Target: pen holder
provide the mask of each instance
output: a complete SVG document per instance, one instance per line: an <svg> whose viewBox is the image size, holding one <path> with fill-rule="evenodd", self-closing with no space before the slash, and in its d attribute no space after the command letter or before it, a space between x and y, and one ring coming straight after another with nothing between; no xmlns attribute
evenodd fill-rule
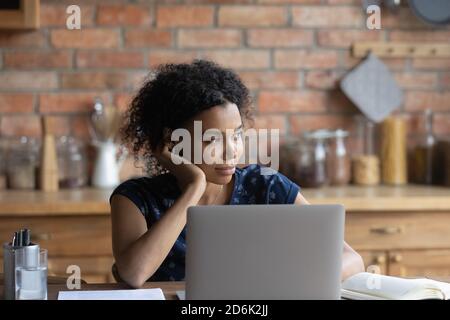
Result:
<svg viewBox="0 0 450 320"><path fill-rule="evenodd" d="M28 246L21 247L15 250L15 300L47 300L47 250L38 248L40 247L34 243Z"/></svg>
<svg viewBox="0 0 450 320"><path fill-rule="evenodd" d="M15 300L15 252L19 247L12 246L12 243L3 243L3 261L4 267L3 265L4 279L4 300Z"/></svg>

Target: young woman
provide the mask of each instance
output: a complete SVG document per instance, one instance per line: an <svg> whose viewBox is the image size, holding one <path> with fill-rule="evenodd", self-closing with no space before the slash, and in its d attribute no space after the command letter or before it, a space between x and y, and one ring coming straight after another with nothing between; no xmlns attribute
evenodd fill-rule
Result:
<svg viewBox="0 0 450 320"><path fill-rule="evenodd" d="M212 62L196 59L192 64L169 64L160 66L153 77L146 82L132 101L124 130L124 139L132 145L135 153L143 155L148 159L149 168L168 171L152 177L145 177L128 180L117 187L111 196L113 251L119 277L133 287L141 287L147 280L156 281L183 280L185 261L185 228L187 207L198 205L255 204L309 204L299 191L300 187L281 174L262 175L260 165L252 165L242 168L235 166L243 152L242 130L249 116L250 104L249 92L238 76L232 70L223 68ZM222 146L212 153L213 162L194 164L190 162L175 164L170 150L171 142L170 136L174 129L185 128L194 138L194 121L200 121L203 130L214 129L223 133L205 141L200 141L202 150L215 145ZM343 279L355 273L364 271L362 259L351 247L344 243L342 274ZM227 130L232 130L232 134L225 134Z"/></svg>

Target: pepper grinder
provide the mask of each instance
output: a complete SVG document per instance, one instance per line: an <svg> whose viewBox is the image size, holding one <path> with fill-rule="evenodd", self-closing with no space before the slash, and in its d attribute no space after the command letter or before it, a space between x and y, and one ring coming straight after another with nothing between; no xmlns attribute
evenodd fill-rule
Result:
<svg viewBox="0 0 450 320"><path fill-rule="evenodd" d="M42 125L44 137L43 138L43 143L41 156L40 179L40 186L41 190L50 192L59 190L58 170L57 155L55 139L53 132L54 132L54 119L46 116L42 118Z"/></svg>

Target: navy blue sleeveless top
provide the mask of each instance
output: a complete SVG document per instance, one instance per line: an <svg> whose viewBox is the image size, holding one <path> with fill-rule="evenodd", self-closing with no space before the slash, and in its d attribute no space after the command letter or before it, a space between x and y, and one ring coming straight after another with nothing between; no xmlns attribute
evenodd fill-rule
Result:
<svg viewBox="0 0 450 320"><path fill-rule="evenodd" d="M234 183L230 205L247 204L293 204L300 189L299 186L280 173L276 172L270 175L264 175L260 172L263 167L257 165L250 165L244 168L236 168ZM181 193L178 187L176 179L172 174L168 173L153 177L141 177L128 180L119 185L113 192L111 196L118 194L125 196L132 201L145 217L147 228L151 228L152 224L160 218L168 208L170 208ZM186 227L178 237L168 255L159 268L148 281L183 281L185 276Z"/></svg>

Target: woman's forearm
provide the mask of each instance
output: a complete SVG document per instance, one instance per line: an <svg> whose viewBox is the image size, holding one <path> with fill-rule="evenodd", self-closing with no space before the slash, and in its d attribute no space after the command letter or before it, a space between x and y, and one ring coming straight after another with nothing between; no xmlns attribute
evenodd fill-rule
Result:
<svg viewBox="0 0 450 320"><path fill-rule="evenodd" d="M202 187L196 184L190 184L176 201L150 229L120 254L116 262L121 278L133 287L141 287L146 280L153 275L167 256L186 223L187 208L196 205L200 199L203 193Z"/></svg>

